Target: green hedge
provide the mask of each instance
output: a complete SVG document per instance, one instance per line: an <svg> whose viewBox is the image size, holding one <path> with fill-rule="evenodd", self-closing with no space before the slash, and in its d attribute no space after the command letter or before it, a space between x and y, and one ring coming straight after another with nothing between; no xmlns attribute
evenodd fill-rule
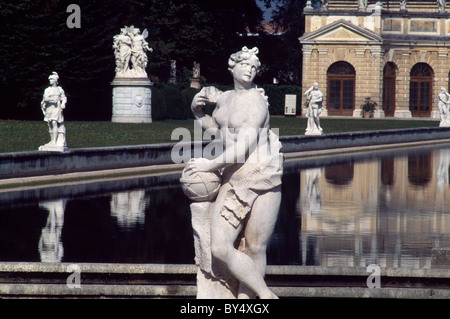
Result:
<svg viewBox="0 0 450 319"><path fill-rule="evenodd" d="M152 87L152 120L181 119L193 118L190 106L193 98L200 90L188 87L185 82L178 84L163 84ZM258 87L263 88L268 99L269 105L269 111L271 115L284 115L285 94L297 94L297 115L301 114L301 87L290 85L262 85ZM204 86L214 86L223 91L231 90L232 86L213 83ZM211 115L215 106L207 105L204 109L206 113Z"/></svg>
<svg viewBox="0 0 450 319"><path fill-rule="evenodd" d="M260 85L265 91L266 96L268 96L269 107L269 111L271 115L284 115L285 99L285 94L293 94L297 95L297 100L296 104L297 108L297 115L301 114L301 96L302 94L300 86L286 85Z"/></svg>

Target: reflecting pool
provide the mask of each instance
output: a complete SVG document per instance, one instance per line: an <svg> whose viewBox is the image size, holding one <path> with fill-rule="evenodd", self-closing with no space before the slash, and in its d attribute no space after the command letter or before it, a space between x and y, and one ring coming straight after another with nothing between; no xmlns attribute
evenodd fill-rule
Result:
<svg viewBox="0 0 450 319"><path fill-rule="evenodd" d="M268 265L364 266L375 263L383 267L431 268L431 248L450 246L450 144L441 145L307 158L286 161L282 187L282 202L276 228L268 249ZM189 200L184 196L179 184L179 172L165 175L37 188L18 191L0 191L0 261L83 262L114 263L194 263L193 237L190 222Z"/></svg>

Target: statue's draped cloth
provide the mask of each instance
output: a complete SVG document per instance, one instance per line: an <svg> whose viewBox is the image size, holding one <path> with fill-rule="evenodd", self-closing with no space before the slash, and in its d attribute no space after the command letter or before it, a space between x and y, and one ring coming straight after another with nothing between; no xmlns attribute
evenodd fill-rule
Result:
<svg viewBox="0 0 450 319"><path fill-rule="evenodd" d="M276 134L269 130L270 155L266 161L262 162L244 178L232 183L230 182L232 188L228 191L224 205L221 211L221 215L232 225L237 228L246 217L251 210L254 202L261 193L272 190L281 184L281 179L283 172L283 154L280 152L281 144Z"/></svg>

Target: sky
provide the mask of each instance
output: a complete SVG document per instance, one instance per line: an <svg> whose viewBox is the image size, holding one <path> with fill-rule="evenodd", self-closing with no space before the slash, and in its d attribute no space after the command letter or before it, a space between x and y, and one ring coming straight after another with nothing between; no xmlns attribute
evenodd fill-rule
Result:
<svg viewBox="0 0 450 319"><path fill-rule="evenodd" d="M271 19L272 11L276 6L276 4L274 3L272 3L272 7L268 9L264 6L264 2L261 0L256 0L257 4L260 6L264 13L263 19L265 20L263 21L270 21Z"/></svg>

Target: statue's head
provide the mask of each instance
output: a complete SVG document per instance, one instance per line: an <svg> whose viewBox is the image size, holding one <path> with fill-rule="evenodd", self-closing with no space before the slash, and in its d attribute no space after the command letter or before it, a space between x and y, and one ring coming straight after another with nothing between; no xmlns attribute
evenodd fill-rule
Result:
<svg viewBox="0 0 450 319"><path fill-rule="evenodd" d="M52 73L48 78L51 84L52 83L58 83L59 77L57 73L58 72L52 72Z"/></svg>
<svg viewBox="0 0 450 319"><path fill-rule="evenodd" d="M233 69L235 65L245 60L246 60L256 68L257 71L260 68L261 64L257 56L258 52L259 54L259 49L256 47L249 49L245 46L244 46L241 51L232 54L228 60L229 70Z"/></svg>
<svg viewBox="0 0 450 319"><path fill-rule="evenodd" d="M317 90L319 88L319 84L316 82L313 83L313 88Z"/></svg>

